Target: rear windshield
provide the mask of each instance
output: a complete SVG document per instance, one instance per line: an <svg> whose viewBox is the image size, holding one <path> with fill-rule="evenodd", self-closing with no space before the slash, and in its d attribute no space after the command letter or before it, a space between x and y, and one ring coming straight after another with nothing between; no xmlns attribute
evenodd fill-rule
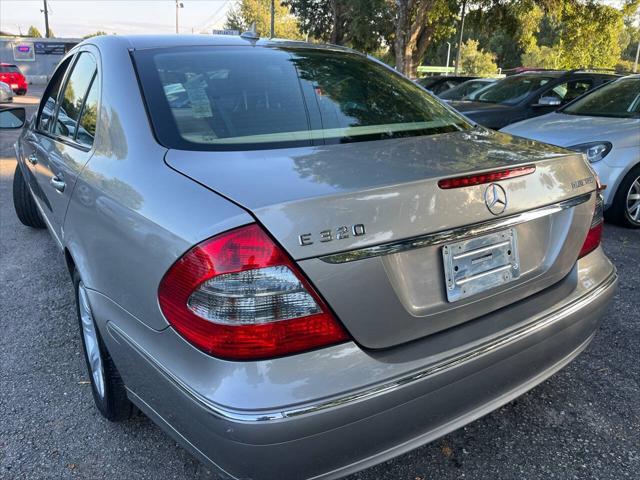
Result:
<svg viewBox="0 0 640 480"><path fill-rule="evenodd" d="M494 83L473 99L476 101L491 103L496 103L508 105L515 105L527 98L533 92L538 90L553 79L549 77L533 76L523 76L519 75L517 76L509 77Z"/></svg>
<svg viewBox="0 0 640 480"><path fill-rule="evenodd" d="M575 115L594 116L625 118L640 118L640 76L636 77L631 77L612 82L575 101L563 109L562 113Z"/></svg>
<svg viewBox="0 0 640 480"><path fill-rule="evenodd" d="M170 148L198 150L237 150L326 144L433 134L470 128L469 124L416 85L385 67L356 54L308 48L239 47L200 47L147 50L135 52L134 57L153 124L160 143Z"/></svg>
<svg viewBox="0 0 640 480"><path fill-rule="evenodd" d="M20 73L20 71L18 67L14 65L3 65L1 66L0 67L0 73Z"/></svg>

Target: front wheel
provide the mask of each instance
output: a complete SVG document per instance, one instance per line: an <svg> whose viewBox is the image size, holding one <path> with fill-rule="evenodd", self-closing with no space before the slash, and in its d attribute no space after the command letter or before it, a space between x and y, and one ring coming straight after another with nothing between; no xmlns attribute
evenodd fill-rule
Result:
<svg viewBox="0 0 640 480"><path fill-rule="evenodd" d="M631 170L624 178L619 186L614 198L609 214L610 219L621 225L632 228L640 228L640 164Z"/></svg>
<svg viewBox="0 0 640 480"><path fill-rule="evenodd" d="M118 421L128 419L133 414L133 406L127 396L124 384L104 344L96 325L91 309L87 290L76 271L74 273L74 282L76 293L76 302L81 334L83 350L95 405L103 416L110 421Z"/></svg>

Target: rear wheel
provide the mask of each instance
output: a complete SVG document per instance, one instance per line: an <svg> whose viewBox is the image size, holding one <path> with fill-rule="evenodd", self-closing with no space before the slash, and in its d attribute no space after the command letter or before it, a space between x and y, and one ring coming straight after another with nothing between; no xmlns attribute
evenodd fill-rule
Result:
<svg viewBox="0 0 640 480"><path fill-rule="evenodd" d="M37 228L44 228L45 224L40 214L26 182L21 171L19 164L15 168L13 183L13 200L14 208L20 222L26 226Z"/></svg>
<svg viewBox="0 0 640 480"><path fill-rule="evenodd" d="M110 421L118 421L128 419L133 414L133 406L127 397L126 390L123 382L103 342L94 320L87 291L77 272L74 272L74 283L76 291L76 302L84 355L90 380L95 405L103 416Z"/></svg>
<svg viewBox="0 0 640 480"><path fill-rule="evenodd" d="M621 225L633 228L640 228L640 164L631 170L623 179L615 195L613 203L610 209L609 216L611 220Z"/></svg>

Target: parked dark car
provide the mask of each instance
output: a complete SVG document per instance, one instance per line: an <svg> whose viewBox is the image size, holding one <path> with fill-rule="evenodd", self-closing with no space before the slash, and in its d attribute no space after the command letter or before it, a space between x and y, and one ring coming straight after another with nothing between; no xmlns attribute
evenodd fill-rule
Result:
<svg viewBox="0 0 640 480"><path fill-rule="evenodd" d="M488 128L499 129L516 122L552 112L594 88L620 76L615 74L581 70L570 71L545 71L529 72L511 76L496 82L475 97L474 101L454 101L450 103L453 107L478 123Z"/></svg>
<svg viewBox="0 0 640 480"><path fill-rule="evenodd" d="M438 95L469 80L480 78L475 76L432 76L418 79L416 82L423 87L435 94Z"/></svg>

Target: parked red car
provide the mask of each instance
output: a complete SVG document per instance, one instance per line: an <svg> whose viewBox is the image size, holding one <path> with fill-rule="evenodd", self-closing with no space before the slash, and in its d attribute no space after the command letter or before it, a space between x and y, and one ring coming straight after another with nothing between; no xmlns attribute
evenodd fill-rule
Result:
<svg viewBox="0 0 640 480"><path fill-rule="evenodd" d="M16 65L5 63L0 63L0 81L7 83L17 95L23 95L27 93L27 82L25 77Z"/></svg>

